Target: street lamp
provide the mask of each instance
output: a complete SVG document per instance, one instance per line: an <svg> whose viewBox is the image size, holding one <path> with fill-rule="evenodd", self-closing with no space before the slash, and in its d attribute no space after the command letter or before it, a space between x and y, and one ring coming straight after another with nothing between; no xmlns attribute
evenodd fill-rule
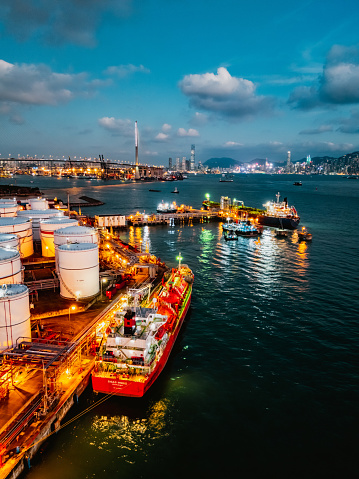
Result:
<svg viewBox="0 0 359 479"><path fill-rule="evenodd" d="M70 313L72 309L74 311L76 308L76 306L70 306L69 309L68 313L69 315L69 322L70 320Z"/></svg>

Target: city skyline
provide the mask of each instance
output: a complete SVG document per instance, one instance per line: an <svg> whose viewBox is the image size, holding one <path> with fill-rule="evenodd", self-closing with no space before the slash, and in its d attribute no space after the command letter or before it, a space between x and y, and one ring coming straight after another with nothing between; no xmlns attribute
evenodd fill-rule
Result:
<svg viewBox="0 0 359 479"><path fill-rule="evenodd" d="M288 150L294 163L307 156L339 156L359 149L359 47L355 22L358 4L351 0L345 4L308 1L303 3L275 1L270 4L259 0L248 5L232 0L219 1L171 2L149 0L136 4L131 0L103 0L100 5L95 1L68 0L60 2L28 0L26 12L19 0L3 0L0 10L0 128L0 156L70 156L95 157L102 153L107 159L133 162L135 158L135 120L139 129L139 162L145 164L168 165L168 157L191 157L191 145L196 144L196 161L204 162L211 157L231 157L244 163L257 158L286 163Z"/></svg>

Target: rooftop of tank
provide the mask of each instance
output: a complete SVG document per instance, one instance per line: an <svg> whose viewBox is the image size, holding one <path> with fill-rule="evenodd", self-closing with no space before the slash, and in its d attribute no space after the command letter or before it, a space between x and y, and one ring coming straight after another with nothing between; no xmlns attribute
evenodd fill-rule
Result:
<svg viewBox="0 0 359 479"><path fill-rule="evenodd" d="M18 224L22 224L26 222L31 222L29 218L27 217L22 217L24 218L18 217L1 217L0 220L0 226L4 226Z"/></svg>
<svg viewBox="0 0 359 479"><path fill-rule="evenodd" d="M60 216L52 218L42 220L41 223L43 224L47 224L66 223L73 224L78 222L76 219L70 218L67 216Z"/></svg>
<svg viewBox="0 0 359 479"><path fill-rule="evenodd" d="M0 288L0 298L3 297L12 296L26 292L28 289L26 285L22 284L9 284L5 285L1 285Z"/></svg>
<svg viewBox="0 0 359 479"><path fill-rule="evenodd" d="M0 247L0 261L3 261L14 257L15 256L19 256L20 254L16 248L4 247Z"/></svg>
<svg viewBox="0 0 359 479"><path fill-rule="evenodd" d="M35 216L42 216L46 215L53 216L62 216L63 214L64 213L56 209L46 209L44 210L22 210L17 212L18 216L30 216L28 217Z"/></svg>
<svg viewBox="0 0 359 479"><path fill-rule="evenodd" d="M14 239L18 239L18 236L16 234L10 233L0 233L0 242L3 242L8 241Z"/></svg>
<svg viewBox="0 0 359 479"><path fill-rule="evenodd" d="M77 251L84 250L97 249L99 245L92 243L68 243L70 244L65 244L58 246L59 251L60 250Z"/></svg>
<svg viewBox="0 0 359 479"><path fill-rule="evenodd" d="M64 228L59 229L56 231L56 235L65 235L65 236L69 234L92 234L97 232L94 228L85 226L69 226Z"/></svg>

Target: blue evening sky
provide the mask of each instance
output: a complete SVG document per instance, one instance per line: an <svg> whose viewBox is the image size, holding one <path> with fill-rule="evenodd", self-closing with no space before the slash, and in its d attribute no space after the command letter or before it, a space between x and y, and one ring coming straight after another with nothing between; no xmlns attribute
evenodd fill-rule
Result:
<svg viewBox="0 0 359 479"><path fill-rule="evenodd" d="M359 36L357 24L359 5L357 0L328 1L254 0L244 2L240 0L77 0L0 0L0 157L20 155L96 157L100 154L111 160L134 161L134 121L138 121L140 137L140 163L168 165L168 157L189 157L192 143L196 148L196 161L216 156L231 157L243 162L258 158L284 162L290 149L293 162L307 156L339 156L359 149Z"/></svg>

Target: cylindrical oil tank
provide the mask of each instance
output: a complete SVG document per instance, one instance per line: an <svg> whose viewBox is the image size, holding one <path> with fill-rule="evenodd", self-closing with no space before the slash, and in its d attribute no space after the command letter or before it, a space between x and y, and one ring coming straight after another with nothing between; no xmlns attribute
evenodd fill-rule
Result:
<svg viewBox="0 0 359 479"><path fill-rule="evenodd" d="M30 198L28 201L29 206L30 204L31 210L46 210L49 208L48 201L46 198L38 197L36 198Z"/></svg>
<svg viewBox="0 0 359 479"><path fill-rule="evenodd" d="M57 251L57 269L60 281L60 294L63 298L70 299L82 299L95 296L99 291L99 253L97 244L85 243L70 243L58 246Z"/></svg>
<svg viewBox="0 0 359 479"><path fill-rule="evenodd" d="M16 234L19 238L20 253L22 258L25 258L30 256L34 253L33 244L32 221L28 218L22 217L15 217L13 218L0 218L0 233L12 233Z"/></svg>
<svg viewBox="0 0 359 479"><path fill-rule="evenodd" d="M54 233L54 240L55 248L63 244L72 243L89 243L98 244L98 234L96 229L91 227L81 226L69 226L65 228L57 229Z"/></svg>
<svg viewBox="0 0 359 479"><path fill-rule="evenodd" d="M24 217L28 218L32 220L32 224L33 234L34 240L40 240L40 221L46 219L63 216L63 212L56 209L48 209L44 210L26 210L18 211L18 217Z"/></svg>
<svg viewBox="0 0 359 479"><path fill-rule="evenodd" d="M29 305L29 291L26 285L20 284L8 284L0 286L0 350L16 346L17 340L21 338L31 338L30 310Z"/></svg>
<svg viewBox="0 0 359 479"><path fill-rule="evenodd" d="M13 248L0 248L0 284L17 284L23 282L23 268L19 251Z"/></svg>
<svg viewBox="0 0 359 479"><path fill-rule="evenodd" d="M42 251L42 257L54 257L55 255L54 234L56 230L68 227L74 226L78 226L78 221L70 218L66 216L56 217L40 221L40 232Z"/></svg>
<svg viewBox="0 0 359 479"><path fill-rule="evenodd" d="M15 217L19 208L17 204L11 203L1 203L0 206L0 217Z"/></svg>
<svg viewBox="0 0 359 479"><path fill-rule="evenodd" d="M20 248L19 243L19 238L16 234L4 233L0 233L0 247L5 248L3 247L13 248L17 249L19 251Z"/></svg>
<svg viewBox="0 0 359 479"><path fill-rule="evenodd" d="M17 202L17 199L15 198L0 198L0 204L15 204L16 206Z"/></svg>

